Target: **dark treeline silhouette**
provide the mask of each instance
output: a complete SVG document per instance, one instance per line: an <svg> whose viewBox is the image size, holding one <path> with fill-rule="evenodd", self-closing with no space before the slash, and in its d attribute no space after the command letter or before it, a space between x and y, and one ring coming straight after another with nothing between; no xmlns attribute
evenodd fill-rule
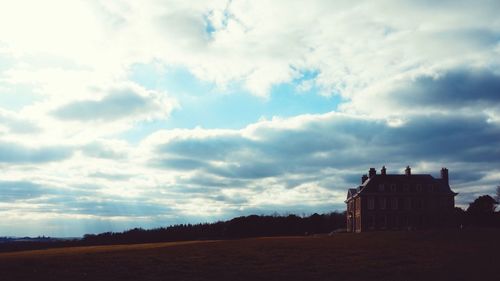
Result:
<svg viewBox="0 0 500 281"><path fill-rule="evenodd" d="M221 221L213 223L191 224L185 224L175 225L164 228L159 228L147 230L139 228L132 229L124 232L108 232L95 235L89 233L83 237L83 242L94 244L117 244L172 241L194 240L230 239L251 237L268 236L307 235L312 234L327 233L337 229L345 229L346 226L345 213L334 212L327 214L314 214L308 217L300 217L295 215L281 216L260 216L254 215L238 217L227 221Z"/></svg>
<svg viewBox="0 0 500 281"><path fill-rule="evenodd" d="M0 252L50 248L56 247L122 244L199 240L208 240L231 239L267 236L284 236L307 235L327 233L340 229L344 230L346 226L346 212L334 212L326 214L314 214L309 217L293 215L282 216L278 215L266 216L251 215L234 218L230 220L211 223L183 224L151 229L136 228L122 232L108 232L97 234L85 234L82 239L74 240L30 241L0 243Z"/></svg>

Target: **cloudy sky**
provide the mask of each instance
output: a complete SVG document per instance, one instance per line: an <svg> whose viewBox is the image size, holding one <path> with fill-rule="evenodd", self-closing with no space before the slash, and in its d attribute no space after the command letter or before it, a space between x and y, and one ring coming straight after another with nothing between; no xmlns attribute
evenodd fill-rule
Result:
<svg viewBox="0 0 500 281"><path fill-rule="evenodd" d="M429 173L437 177L441 167L448 167L458 206L466 206L476 195L491 194L500 182L500 1L355 1L247 1L243 0L199 1L148 0L140 1L17 0L0 3L0 217L0 235L40 235L69 236L139 227L147 228L178 223L213 221L241 215L281 213L312 214L344 209L345 190L357 184L370 167L387 166L390 173L402 173L405 166L411 165L414 173Z"/></svg>

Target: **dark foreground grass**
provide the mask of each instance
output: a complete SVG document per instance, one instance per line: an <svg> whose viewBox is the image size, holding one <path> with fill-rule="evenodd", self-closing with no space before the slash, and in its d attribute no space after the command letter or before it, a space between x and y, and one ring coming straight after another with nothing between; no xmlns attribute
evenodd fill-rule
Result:
<svg viewBox="0 0 500 281"><path fill-rule="evenodd" d="M187 280L319 280L500 280L499 260L500 250L500 230L480 229L458 231L379 232L358 234L338 234L328 237L295 237L263 238L223 241L188 242L86 247L55 249L0 254L0 280Z"/></svg>

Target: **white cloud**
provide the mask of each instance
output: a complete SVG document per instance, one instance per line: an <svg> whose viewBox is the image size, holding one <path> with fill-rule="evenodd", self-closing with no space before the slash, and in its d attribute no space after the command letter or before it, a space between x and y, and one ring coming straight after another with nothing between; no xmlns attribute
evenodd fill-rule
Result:
<svg viewBox="0 0 500 281"><path fill-rule="evenodd" d="M295 69L319 71L316 83L327 94L337 93L347 97L359 96L375 83L391 83L396 77L420 75L466 65L479 67L498 66L498 42L500 27L494 11L498 8L495 1L423 4L393 1L372 2L364 1L353 4L346 1L240 1L206 1L188 4L183 1L119 1L112 4L98 0L89 2L79 1L51 1L38 4L29 2L4 4L0 32L2 41L28 65L36 64L29 56L48 55L58 57L84 69L76 76L85 79L113 81L125 78L127 68L136 63L148 62L157 59L167 64L184 66L199 78L223 86L233 82L240 82L253 93L260 96L267 96L273 84L292 81ZM24 68L25 74L16 66L11 72L11 79L25 75L32 81L44 81L47 95L62 91L52 89L63 83L75 83L67 78L54 81L47 79L47 69L40 70ZM65 67L63 72L49 74L58 77L67 76Z"/></svg>

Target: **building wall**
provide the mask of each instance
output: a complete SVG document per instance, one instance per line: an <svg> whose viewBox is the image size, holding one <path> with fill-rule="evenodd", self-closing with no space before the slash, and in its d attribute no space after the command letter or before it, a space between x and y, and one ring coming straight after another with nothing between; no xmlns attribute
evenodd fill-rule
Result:
<svg viewBox="0 0 500 281"><path fill-rule="evenodd" d="M454 207L454 200L453 196L422 195L394 194L390 195L384 194L372 194L364 196L366 204L362 205L361 210L357 210L361 213L361 223L364 227L359 231L374 230L420 228L435 227L441 225Z"/></svg>
<svg viewBox="0 0 500 281"><path fill-rule="evenodd" d="M359 232L373 230L408 229L435 227L443 225L454 208L454 198L453 194L434 193L426 193L420 192L416 193L400 192L376 192L359 195L355 199L348 202L348 225L347 227L348 231Z"/></svg>

